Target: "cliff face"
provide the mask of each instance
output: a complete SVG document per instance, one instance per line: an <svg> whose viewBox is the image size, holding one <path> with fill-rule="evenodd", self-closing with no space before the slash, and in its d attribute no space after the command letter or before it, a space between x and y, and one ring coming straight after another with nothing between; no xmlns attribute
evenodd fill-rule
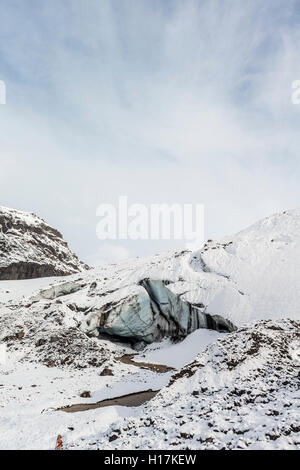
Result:
<svg viewBox="0 0 300 470"><path fill-rule="evenodd" d="M0 206L0 280L13 280L30 279L42 277L59 276L67 275L82 271L89 267L79 261L76 255L69 249L60 232L50 226L34 214L28 213L6 208Z"/></svg>

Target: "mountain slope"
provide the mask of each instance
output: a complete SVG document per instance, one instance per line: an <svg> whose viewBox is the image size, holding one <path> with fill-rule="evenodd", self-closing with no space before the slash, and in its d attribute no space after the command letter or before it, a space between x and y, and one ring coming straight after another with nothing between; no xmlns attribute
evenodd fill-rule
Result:
<svg viewBox="0 0 300 470"><path fill-rule="evenodd" d="M260 221L232 237L226 237L219 243L208 243L206 247L193 256L191 265L197 271L201 273L204 265L207 272L217 272L228 279L228 284L235 285L241 294L235 303L226 288L220 291L209 303L209 309L220 314L228 311L229 317L232 321L237 323L246 322L252 319L289 317L295 319L299 318L300 286L300 210L296 209L271 216Z"/></svg>
<svg viewBox="0 0 300 470"><path fill-rule="evenodd" d="M80 262L75 254L70 251L67 244L63 239L61 234L35 215L33 214L6 208L0 206L0 280L27 279L42 277L59 276L71 274L84 270L88 267Z"/></svg>

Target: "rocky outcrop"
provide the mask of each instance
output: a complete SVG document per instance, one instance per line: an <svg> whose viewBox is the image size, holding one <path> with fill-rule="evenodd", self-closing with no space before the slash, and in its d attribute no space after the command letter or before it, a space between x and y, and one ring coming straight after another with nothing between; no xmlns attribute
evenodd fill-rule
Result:
<svg viewBox="0 0 300 470"><path fill-rule="evenodd" d="M59 276L67 275L82 271L89 267L79 261L76 255L70 251L60 232L50 226L36 215L2 207L0 207L0 280L11 280L30 279L42 277Z"/></svg>

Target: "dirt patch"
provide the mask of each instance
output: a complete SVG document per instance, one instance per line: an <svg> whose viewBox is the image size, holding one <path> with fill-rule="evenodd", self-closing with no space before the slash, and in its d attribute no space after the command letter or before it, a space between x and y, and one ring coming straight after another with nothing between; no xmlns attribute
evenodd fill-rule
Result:
<svg viewBox="0 0 300 470"><path fill-rule="evenodd" d="M200 364L196 362L198 361L195 361L190 364L186 366L178 372L171 377L170 381L166 387L170 387L172 385L178 380L182 378L189 378L193 376L199 368L204 367Z"/></svg>
<svg viewBox="0 0 300 470"><path fill-rule="evenodd" d="M157 395L158 391L149 390L147 391L139 392L118 397L101 401L96 403L86 403L76 404L60 408L55 411L63 411L68 413L72 413L84 411L111 406L137 407L147 402Z"/></svg>
<svg viewBox="0 0 300 470"><path fill-rule="evenodd" d="M137 355L133 354L128 354L121 357L115 359L125 364L132 365L136 367L138 367L142 369L147 369L157 373L165 373L176 370L174 368L164 365L147 363L141 362L136 362L132 359Z"/></svg>

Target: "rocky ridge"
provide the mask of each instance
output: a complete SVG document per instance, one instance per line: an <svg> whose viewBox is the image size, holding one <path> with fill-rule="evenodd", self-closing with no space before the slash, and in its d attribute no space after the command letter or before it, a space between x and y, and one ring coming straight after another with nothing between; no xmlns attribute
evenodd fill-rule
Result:
<svg viewBox="0 0 300 470"><path fill-rule="evenodd" d="M6 208L0 206L0 280L13 280L30 279L42 277L63 276L86 270L88 266L81 262L77 257L69 248L59 231L53 228L34 214Z"/></svg>

